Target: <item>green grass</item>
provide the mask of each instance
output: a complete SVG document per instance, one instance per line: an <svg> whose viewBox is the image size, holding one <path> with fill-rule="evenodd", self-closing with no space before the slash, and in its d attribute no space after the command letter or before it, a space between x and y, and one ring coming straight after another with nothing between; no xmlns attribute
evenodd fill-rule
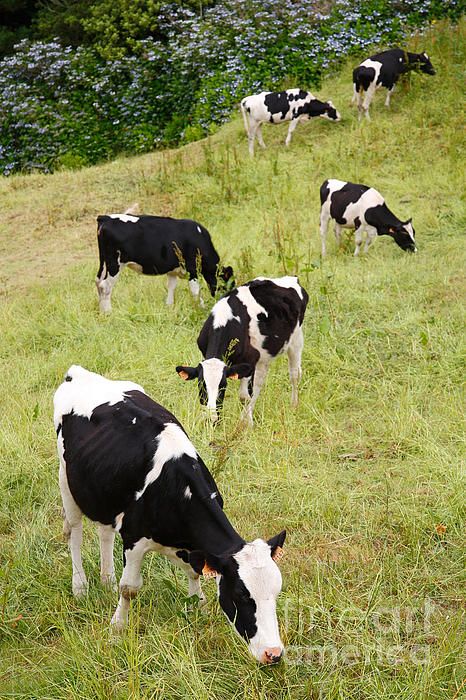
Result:
<svg viewBox="0 0 466 700"><path fill-rule="evenodd" d="M318 96L332 99L344 118L337 126L320 119L298 127L289 150L283 144L287 127L263 127L268 149L250 161L242 121L237 117L210 139L175 151L124 159L83 171L9 178L1 181L0 282L2 294L0 352L0 697L43 700L155 698L339 700L448 700L465 696L464 675L465 532L464 407L464 276L463 127L460 110L464 36L461 29L438 24L430 35L410 41L412 50L427 50L438 72L435 78L415 76L395 93L389 112L379 94L372 105L372 123L359 124L351 106L350 64L325 83ZM72 362L114 378L134 379L179 418L219 483L230 519L245 538L269 537L285 527L288 532L278 613L289 660L275 668L260 668L231 631L216 602L214 585L206 581L209 614L187 613L185 578L160 556L145 557L143 590L132 606L130 629L120 638L112 640L108 627L117 596L102 590L98 581L98 545L94 526L85 524L84 564L90 576L90 596L78 602L71 595L71 563L62 534L51 399L54 391ZM285 359L274 363L258 404L254 431L239 432L240 401L230 385L223 422L214 430L203 422L194 387L179 381L174 366L199 361L195 339L207 312L193 305L185 282L179 285L174 309L165 307L165 281L124 273L113 294L114 312L108 319L99 315L93 279L97 269L94 215L124 208L137 199L142 211L197 218L208 227L224 260L234 265L239 283L259 274L297 273L309 292L300 407L293 413ZM376 242L367 256L354 260L352 236L339 252L330 233L328 258L320 264L318 189L327 176L375 185L400 218L413 217L420 254L408 256L385 237Z"/></svg>

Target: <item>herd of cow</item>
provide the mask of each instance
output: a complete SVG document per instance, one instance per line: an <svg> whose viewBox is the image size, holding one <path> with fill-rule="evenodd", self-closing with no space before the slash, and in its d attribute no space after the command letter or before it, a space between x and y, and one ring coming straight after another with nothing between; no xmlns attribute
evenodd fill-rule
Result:
<svg viewBox="0 0 466 700"><path fill-rule="evenodd" d="M161 552L187 572L190 594L204 600L199 577L216 576L220 606L257 660L268 664L278 662L283 652L276 614L276 600L281 588L281 575L277 563L282 553L285 531L266 541L261 538L247 543L234 529L223 510L223 501L216 483L177 419L133 382L109 380L79 366L72 366L54 396L54 416L60 465L59 480L64 512L64 533L68 537L72 561L72 589L77 597L88 589L81 558L82 514L99 524L102 583L115 586L113 547L116 531L122 537L124 567L119 586L120 597L112 622L116 629L126 626L130 601L142 587L141 566L145 552ZM260 277L236 288L231 267L223 267L207 230L197 222L136 214L132 209L125 213L97 217L100 264L96 281L101 312L111 311L111 293L121 269L126 266L148 275L168 274L167 304L173 304L178 277L188 275L191 293L201 303L198 273L203 276L213 296L220 288L226 294L214 305L196 341L204 359L195 367L180 365L175 368L182 380L197 379L200 401L215 422L220 416L228 379L240 379L240 399L244 404L243 421L252 425L254 407L272 358L287 352L293 406L297 406L303 344L303 321L309 296L294 276L271 279ZM416 251L412 221L403 222L393 215L376 189L329 178L320 189L322 256L326 253L325 239L329 220L334 219L337 241L344 227L355 229L357 255L366 232L365 252L377 235L391 235L403 250ZM290 121L286 144L299 121L319 116L334 120L341 118L331 102L323 103L301 89L262 94L245 97L241 105L252 155L255 137L264 146L260 123ZM374 92L380 85L389 89L386 106L399 75L415 67L428 74L435 74L427 55L393 49L367 59L353 71L354 89L360 115L367 115Z"/></svg>

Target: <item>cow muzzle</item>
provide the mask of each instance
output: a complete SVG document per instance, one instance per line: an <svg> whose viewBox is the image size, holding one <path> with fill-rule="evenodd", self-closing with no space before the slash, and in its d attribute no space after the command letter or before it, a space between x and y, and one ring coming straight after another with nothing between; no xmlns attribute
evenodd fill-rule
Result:
<svg viewBox="0 0 466 700"><path fill-rule="evenodd" d="M277 663L282 659L283 649L279 647L269 647L271 648L266 648L263 652L261 659L261 663L269 665Z"/></svg>
<svg viewBox="0 0 466 700"><path fill-rule="evenodd" d="M211 423L215 425L219 420L219 414L216 408L208 407L206 407L206 414L208 419Z"/></svg>

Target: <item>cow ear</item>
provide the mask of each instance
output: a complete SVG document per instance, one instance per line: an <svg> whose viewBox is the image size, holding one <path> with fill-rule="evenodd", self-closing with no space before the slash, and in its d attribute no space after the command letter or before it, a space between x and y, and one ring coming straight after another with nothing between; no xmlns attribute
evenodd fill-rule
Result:
<svg viewBox="0 0 466 700"><path fill-rule="evenodd" d="M228 281L232 276L233 278L233 268L230 266L226 266L221 269L221 276L224 281Z"/></svg>
<svg viewBox="0 0 466 700"><path fill-rule="evenodd" d="M327 103L329 105L332 107L334 106L332 101L330 100L328 100Z"/></svg>
<svg viewBox="0 0 466 700"><path fill-rule="evenodd" d="M198 375L198 368L191 367L187 366L177 366L176 371L180 377L184 380L190 380L195 379Z"/></svg>
<svg viewBox="0 0 466 700"><path fill-rule="evenodd" d="M200 550L193 550L187 554L187 561L196 573L205 577L203 578L211 578L219 574L217 563L217 558L208 556ZM186 561L184 557L181 558Z"/></svg>
<svg viewBox="0 0 466 700"><path fill-rule="evenodd" d="M232 379L240 379L251 376L253 370L252 366L248 363L239 363L227 368L226 374L227 378Z"/></svg>
<svg viewBox="0 0 466 700"><path fill-rule="evenodd" d="M404 221L404 225L407 225L411 223L412 221L412 217L410 218L405 222Z"/></svg>
<svg viewBox="0 0 466 700"><path fill-rule="evenodd" d="M283 530L277 535L268 540L267 543L271 549L271 556L273 560L277 562L281 559L284 554L283 549L283 545L285 540L286 534L286 530Z"/></svg>

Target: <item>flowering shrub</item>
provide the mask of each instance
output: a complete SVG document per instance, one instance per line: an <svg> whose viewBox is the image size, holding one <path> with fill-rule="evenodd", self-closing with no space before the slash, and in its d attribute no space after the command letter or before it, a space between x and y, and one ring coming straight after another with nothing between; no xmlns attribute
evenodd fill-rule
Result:
<svg viewBox="0 0 466 700"><path fill-rule="evenodd" d="M93 49L62 47L57 41L42 43L21 42L13 55L0 62L0 172L7 175L14 171L39 168L49 172L58 165L70 167L98 162L122 152L143 152L161 145L200 138L213 125L226 121L232 109L244 95L262 90L281 88L286 80L303 87L317 86L326 70L344 56L380 44L396 44L410 28L441 16L458 18L461 0L336 0L327 16L314 11L315 0L227 0L206 10L201 18L189 8L165 4L160 11L159 24L164 41L149 39L138 42L134 56L105 61Z"/></svg>

